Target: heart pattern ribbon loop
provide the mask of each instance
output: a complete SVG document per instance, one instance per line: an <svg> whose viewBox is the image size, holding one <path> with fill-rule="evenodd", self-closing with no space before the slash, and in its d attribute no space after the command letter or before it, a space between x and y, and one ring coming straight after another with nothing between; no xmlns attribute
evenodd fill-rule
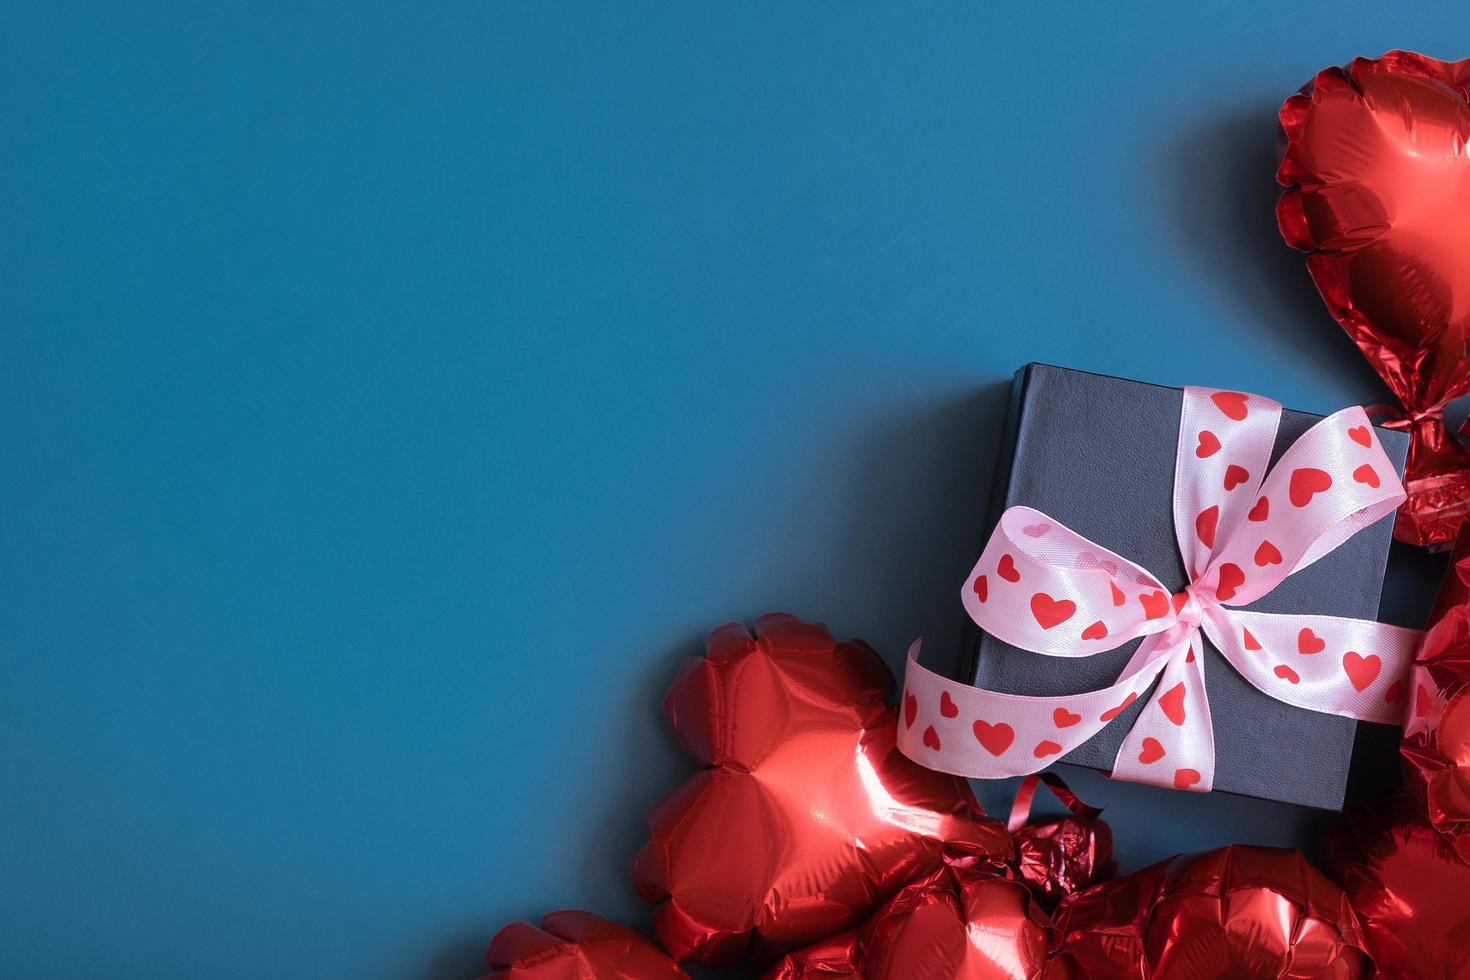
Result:
<svg viewBox="0 0 1470 980"><path fill-rule="evenodd" d="M1012 646L1053 657L1086 657L1144 638L1114 684L1075 696L1027 696L993 692L944 678L918 664L919 642L910 648L904 695L939 727L926 743L922 726L900 727L899 748L928 768L979 779L1029 775L1080 745L1125 712L1138 713L1114 763L1114 778L1205 792L1213 786L1215 754L1201 650L1203 634L1231 666L1264 694L1295 707L1375 722L1399 723L1404 705L1389 694L1402 688L1420 632L1373 622L1324 616L1267 614L1234 608L1254 601L1364 528L1394 512L1405 493L1362 408L1345 409L1316 423L1267 470L1280 418L1280 405L1258 395L1190 387L1184 390L1176 458L1173 509L1177 543L1191 583L1172 596L1155 575L1030 507L1007 509L962 588L962 602L978 627Z"/></svg>

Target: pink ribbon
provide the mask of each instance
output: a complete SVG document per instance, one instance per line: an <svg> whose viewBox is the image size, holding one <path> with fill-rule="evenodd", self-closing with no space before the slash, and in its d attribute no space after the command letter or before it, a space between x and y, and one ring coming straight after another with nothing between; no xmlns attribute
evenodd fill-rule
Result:
<svg viewBox="0 0 1470 980"><path fill-rule="evenodd" d="M1003 514L962 592L965 607L980 628L1006 643L1047 656L1087 657L1145 637L1115 683L1103 689L1071 696L1037 697L992 692L946 679L918 664L919 642L910 648L898 745L908 757L930 768L968 777L1002 778L1035 772L1087 740L1163 678L1116 755L1113 777L1204 792L1213 786L1215 751L1200 646L1200 632L1256 689L1296 707L1374 722L1399 724L1404 714L1405 677L1421 632L1368 621L1325 616L1271 614L1240 609L1398 507L1406 495L1362 408L1350 408L1323 419L1297 440L1267 474L1281 405L1259 396L1200 388L1186 388L1176 458L1173 508L1176 538L1191 584L1172 596L1151 573L1029 507L1012 507Z"/></svg>

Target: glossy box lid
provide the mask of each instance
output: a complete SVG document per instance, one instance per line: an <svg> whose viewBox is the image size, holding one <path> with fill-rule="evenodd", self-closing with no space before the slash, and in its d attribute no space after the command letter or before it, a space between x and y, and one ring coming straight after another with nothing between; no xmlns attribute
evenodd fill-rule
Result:
<svg viewBox="0 0 1470 980"><path fill-rule="evenodd" d="M1016 373L1007 437L1003 440L989 528L1007 506L1028 505L1050 515L1082 535L1147 567L1173 592L1187 584L1173 529L1171 488L1183 390L1032 363ZM1216 741L1215 790L1333 810L1341 808L1358 723L1351 719L1293 708L1265 696L1237 674L1212 646L1205 642L1204 665ZM1376 618L1393 523L1392 514L1363 531L1247 608L1270 612L1300 612L1360 618ZM1141 639L1087 659L1044 657L1010 646L971 627L968 641L975 684L994 690L1031 695L1070 695L1106 686L1118 676ZM1146 698L1061 761L1107 771ZM1283 410L1272 461L1323 416ZM1406 433L1377 429L1383 448L1401 474L1409 442Z"/></svg>

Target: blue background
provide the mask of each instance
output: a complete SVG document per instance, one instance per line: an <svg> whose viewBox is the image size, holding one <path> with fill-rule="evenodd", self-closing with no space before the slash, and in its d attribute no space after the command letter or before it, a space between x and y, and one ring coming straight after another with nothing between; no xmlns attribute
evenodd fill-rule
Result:
<svg viewBox="0 0 1470 980"><path fill-rule="evenodd" d="M86 4L56 0L9 9L0 39L0 318L0 976L468 977L500 924L569 904L646 922L626 873L646 808L688 771L657 711L663 687L710 626L781 607L869 639L895 663L915 633L940 651L958 627L957 589L976 551L1010 372L1035 359L1160 382L1251 389L1318 412L1383 395L1274 231L1274 111L1318 67L1401 45L1451 59L1470 28L1464 4L1398 10L1385 3L881 6L440 4ZM1110 805L1126 866L1232 839L1286 844L1311 838L1318 819L1283 806L1078 780L1087 797ZM1433 581L1423 563L1398 581Z"/></svg>

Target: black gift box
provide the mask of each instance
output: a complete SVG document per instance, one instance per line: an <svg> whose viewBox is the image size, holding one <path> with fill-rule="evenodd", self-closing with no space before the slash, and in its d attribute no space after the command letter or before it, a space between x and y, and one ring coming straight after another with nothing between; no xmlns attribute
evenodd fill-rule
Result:
<svg viewBox="0 0 1470 980"><path fill-rule="evenodd" d="M1004 509L1022 504L1044 512L1080 534L1150 570L1172 592L1188 585L1173 527L1172 490L1182 397L1182 390L1032 363L1015 376L1007 434L1001 446L990 528ZM1256 690L1206 642L1203 657L1216 744L1215 790L1333 810L1341 809L1357 726L1354 720L1288 706ZM1258 610L1376 619L1393 523L1392 514L1362 531L1246 608ZM1117 678L1141 640L1084 659L1048 657L1010 646L971 627L968 635L974 684L991 690L1037 696L1077 694L1107 686ZM1061 761L1109 772L1121 742L1146 702L1142 699ZM1271 463L1322 416L1283 410ZM1379 428L1376 435L1401 475L1408 444L1406 433Z"/></svg>

